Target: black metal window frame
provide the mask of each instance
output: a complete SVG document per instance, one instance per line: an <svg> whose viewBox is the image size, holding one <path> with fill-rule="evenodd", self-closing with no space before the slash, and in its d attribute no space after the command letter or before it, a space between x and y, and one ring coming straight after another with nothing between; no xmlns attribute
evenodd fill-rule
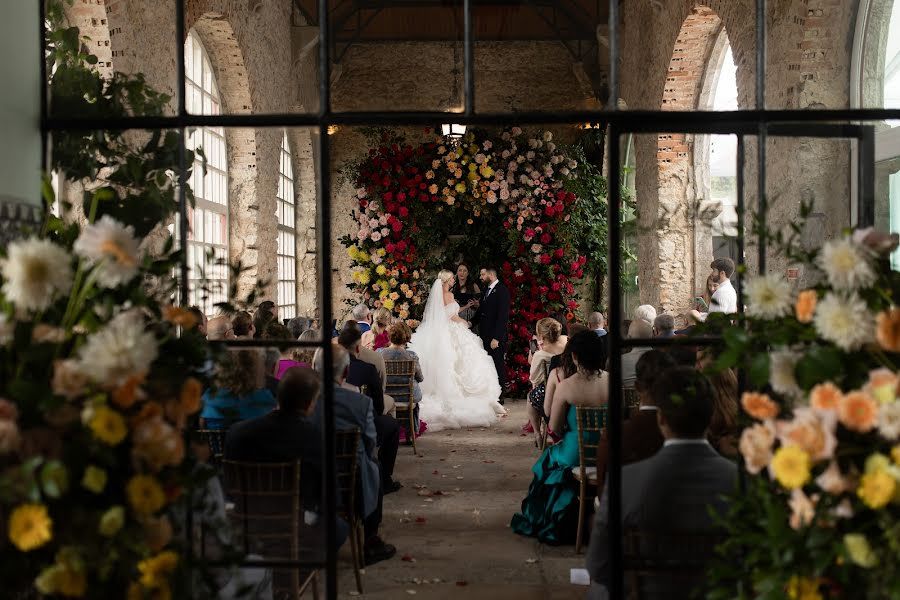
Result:
<svg viewBox="0 0 900 600"><path fill-rule="evenodd" d="M857 139L858 166L858 225L874 224L874 127L857 123L900 118L900 109L766 110L765 105L765 71L759 65L766 65L766 0L757 0L755 17L756 33L756 93L754 109L724 112L698 111L618 110L619 82L619 0L609 0L610 93L607 110L550 112L480 113L475 112L473 13L474 0L463 0L464 52L464 112L453 114L453 121L466 125L544 125L594 122L609 127L609 165L617 169L621 159L620 137L633 133L735 134L737 138L738 257L743 264L744 248L745 138L757 139L757 217L765 224L767 208L765 155L767 138L777 136ZM184 76L185 0L175 0L175 27L177 54L177 113L171 116L80 119L76 117L57 118L48 113L44 49L47 45L42 1L40 25L42 84L40 114L40 126L45 162L49 138L54 132L72 130L178 130L181 136L179 230L180 244L187 247L186 158L184 143L188 128L204 126L259 128L309 128L317 132L316 147L319 156L317 212L318 303L323 331L332 323L331 188L329 126L373 126L433 125L445 121L448 113L435 111L332 112L330 83L331 37L328 0L318 0L319 22L319 112L312 114L193 115L186 112L186 88ZM609 480L610 598L623 597L623 565L621 513L621 438L622 408L621 368L610 372L609 420L610 456ZM621 235L620 226L622 183L615 175L609 179L609 326L611 355L620 361L623 342L620 249ZM320 342L290 342L284 346L321 348L323 352L324 440L324 482L335 482L333 389L331 340L326 334ZM325 569L325 598L337 600L336 488L330 483L325 488L326 559L315 565ZM678 339L628 340L643 346L658 347L676 344L706 345L717 342L718 338ZM282 568L310 565L291 561L247 561L246 566ZM188 298L188 263L183 259L179 275L182 298ZM267 347L266 341L240 340L217 343L233 347ZM767 240L759 240L758 272L766 272ZM742 285L738 279L738 306L742 309ZM192 525L188 510L188 537Z"/></svg>

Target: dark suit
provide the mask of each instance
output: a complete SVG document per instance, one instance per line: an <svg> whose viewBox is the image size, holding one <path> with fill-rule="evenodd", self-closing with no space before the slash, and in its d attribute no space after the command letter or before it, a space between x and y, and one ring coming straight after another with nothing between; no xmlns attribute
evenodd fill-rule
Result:
<svg viewBox="0 0 900 600"><path fill-rule="evenodd" d="M692 444L665 446L653 457L624 467L622 471L622 520L624 529L634 528L643 533L676 533L701 534L715 531L715 526L709 514L710 506L721 514L726 506L720 497L734 490L737 477L736 465L715 452L708 444ZM608 548L608 489L604 489L592 532L586 565L593 582L589 598L603 598L604 589L610 578ZM651 589L645 598L673 598L673 590ZM672 557L678 559L680 549L672 547ZM685 589L685 598L691 590Z"/></svg>
<svg viewBox="0 0 900 600"><path fill-rule="evenodd" d="M394 417L384 414L384 394L382 381L377 369L374 365L352 356L346 382L358 386L367 385L367 395L372 399L375 425L379 450L378 456L381 468L381 474L384 484L392 483L392 477L399 448L399 425Z"/></svg>
<svg viewBox="0 0 900 600"><path fill-rule="evenodd" d="M510 293L504 284L498 280L494 287L485 289L480 304L473 321L479 325L479 333L485 349L493 360L501 387L506 387L506 371L504 361L504 357L507 344L508 333L507 329L510 309ZM500 345L495 349L491 349L491 342L494 338Z"/></svg>
<svg viewBox="0 0 900 600"><path fill-rule="evenodd" d="M638 411L622 425L622 464L626 465L650 458L662 448L664 439L658 427L655 409ZM597 479L600 483L605 481L608 463L609 453L608 435L605 430L597 447ZM602 485L598 490L598 495L602 494Z"/></svg>

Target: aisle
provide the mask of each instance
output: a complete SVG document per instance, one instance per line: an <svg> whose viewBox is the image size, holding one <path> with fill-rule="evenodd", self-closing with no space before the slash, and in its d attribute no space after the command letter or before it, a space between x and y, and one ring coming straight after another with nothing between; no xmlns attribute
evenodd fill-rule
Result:
<svg viewBox="0 0 900 600"><path fill-rule="evenodd" d="M530 469L538 454L529 437L522 437L520 427L526 421L524 401L508 402L509 415L492 428L427 433L418 441L420 458L413 457L411 447L401 446L395 477L406 486L400 491L386 497L382 537L399 548L397 558L369 567L363 578L364 598L394 600L410 597L439 600L464 597L468 600L573 600L583 598L587 588L569 585L570 568L583 566L583 556L575 556L573 545L559 548L543 546L533 540L513 534L508 527L510 517L518 507L531 479ZM352 571L343 551L340 566L340 596L346 599L355 588Z"/></svg>

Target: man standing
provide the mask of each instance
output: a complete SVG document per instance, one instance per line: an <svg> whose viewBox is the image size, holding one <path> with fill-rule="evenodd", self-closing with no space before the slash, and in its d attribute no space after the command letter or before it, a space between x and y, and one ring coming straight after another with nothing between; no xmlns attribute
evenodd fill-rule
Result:
<svg viewBox="0 0 900 600"><path fill-rule="evenodd" d="M728 314L737 313L737 297L736 292L731 283L730 278L733 274L735 270L734 261L727 257L715 259L710 265L711 269L711 279L719 284L718 289L712 294L709 311L710 313L719 312Z"/></svg>
<svg viewBox="0 0 900 600"><path fill-rule="evenodd" d="M605 336L608 332L605 328L605 316L600 312L592 312L588 319L588 328L593 331L597 335L601 337Z"/></svg>
<svg viewBox="0 0 900 600"><path fill-rule="evenodd" d="M479 324L479 333L485 349L494 362L501 388L506 392L507 386L504 358L507 342L507 329L510 306L510 296L509 291L503 283L498 280L496 268L487 267L480 269L480 279L486 288L473 321Z"/></svg>

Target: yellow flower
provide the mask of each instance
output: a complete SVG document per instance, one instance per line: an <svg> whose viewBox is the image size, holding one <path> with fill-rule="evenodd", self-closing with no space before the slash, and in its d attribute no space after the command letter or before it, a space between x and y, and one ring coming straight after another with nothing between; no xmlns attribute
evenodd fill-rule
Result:
<svg viewBox="0 0 900 600"><path fill-rule="evenodd" d="M891 450L891 457L896 465L900 465L900 445L895 445Z"/></svg>
<svg viewBox="0 0 900 600"><path fill-rule="evenodd" d="M770 468L774 476L782 486L788 489L795 489L804 485L810 479L810 458L807 452L795 445L787 445L779 448L775 453Z"/></svg>
<svg viewBox="0 0 900 600"><path fill-rule="evenodd" d="M877 554L873 551L865 535L860 533L855 533L851 534L846 534L843 539L844 545L851 561L858 566L865 568L870 568L875 566L879 563Z"/></svg>
<svg viewBox="0 0 900 600"><path fill-rule="evenodd" d="M357 262L362 263L368 262L370 259L370 255L363 251L360 251L357 256Z"/></svg>
<svg viewBox="0 0 900 600"><path fill-rule="evenodd" d="M155 556L144 560L138 563L138 569L141 574L140 578L140 582L144 587L152 589L160 588L168 585L168 576L173 573L178 563L178 556L174 551L168 550L162 552Z"/></svg>
<svg viewBox="0 0 900 600"><path fill-rule="evenodd" d="M464 182L458 182L454 187L455 191L459 193L464 193L466 190L466 186Z"/></svg>
<svg viewBox="0 0 900 600"><path fill-rule="evenodd" d="M786 591L788 596L791 600L822 600L823 597L819 591L819 580L795 575L790 578L788 582Z"/></svg>
<svg viewBox="0 0 900 600"><path fill-rule="evenodd" d="M8 531L9 540L20 550L26 552L41 547L52 539L52 521L47 512L46 507L42 504L31 503L20 505L15 508L9 518Z"/></svg>
<svg viewBox="0 0 900 600"><path fill-rule="evenodd" d="M361 271L358 278L359 282L363 285L367 285L370 281L370 275L368 271Z"/></svg>
<svg viewBox="0 0 900 600"><path fill-rule="evenodd" d="M881 470L887 470L891 463L889 458L885 455L880 453L872 453L866 460L864 464L864 473L872 473Z"/></svg>
<svg viewBox="0 0 900 600"><path fill-rule="evenodd" d="M395 301L388 297L384 299L382 304L385 309L392 310L394 307L394 302Z"/></svg>
<svg viewBox="0 0 900 600"><path fill-rule="evenodd" d="M171 600L171 591L168 585L164 585L151 590L145 590L139 583L135 582L128 587L126 596L126 600Z"/></svg>
<svg viewBox="0 0 900 600"><path fill-rule="evenodd" d="M385 266L386 265L381 264L376 267L376 273L379 275L383 275L385 274L387 270Z"/></svg>
<svg viewBox="0 0 900 600"><path fill-rule="evenodd" d="M140 515L147 515L155 513L165 505L165 495L162 488L154 476L144 475L136 475L130 479L126 487L126 491L129 503L134 511Z"/></svg>
<svg viewBox="0 0 900 600"><path fill-rule="evenodd" d="M106 471L93 465L89 465L85 470L81 483L84 488L96 494L100 494L105 488L107 481L107 475Z"/></svg>
<svg viewBox="0 0 900 600"><path fill-rule="evenodd" d="M862 476L857 492L858 497L869 507L873 509L878 509L882 508L888 504L894 496L897 488L897 483L893 476L883 469L877 469Z"/></svg>
<svg viewBox="0 0 900 600"><path fill-rule="evenodd" d="M100 534L106 537L112 537L120 530L124 523L125 518L123 506L116 505L110 508L101 516L98 530Z"/></svg>
<svg viewBox="0 0 900 600"><path fill-rule="evenodd" d="M355 246L350 246L347 248L347 252L348 256L352 259L356 259L359 253L359 251L358 247L354 245Z"/></svg>
<svg viewBox="0 0 900 600"><path fill-rule="evenodd" d="M494 173L494 171L492 168L485 164L480 168L480 172L483 177L488 178L492 177Z"/></svg>
<svg viewBox="0 0 900 600"><path fill-rule="evenodd" d="M479 175L477 171L473 171L468 174L467 178L471 181L476 181L479 179Z"/></svg>
<svg viewBox="0 0 900 600"><path fill-rule="evenodd" d="M95 408L92 416L89 422L89 426L96 438L105 443L112 446L116 446L124 440L127 434L127 426L122 416L116 411L106 406L101 405Z"/></svg>
<svg viewBox="0 0 900 600"><path fill-rule="evenodd" d="M55 594L70 597L82 597L86 594L87 582L83 561L74 548L66 547L57 552L55 564L43 570L35 581L35 586L42 594L49 595Z"/></svg>
<svg viewBox="0 0 900 600"><path fill-rule="evenodd" d="M377 254L382 257L384 257L386 254L386 249L384 248L378 248L377 250Z"/></svg>

